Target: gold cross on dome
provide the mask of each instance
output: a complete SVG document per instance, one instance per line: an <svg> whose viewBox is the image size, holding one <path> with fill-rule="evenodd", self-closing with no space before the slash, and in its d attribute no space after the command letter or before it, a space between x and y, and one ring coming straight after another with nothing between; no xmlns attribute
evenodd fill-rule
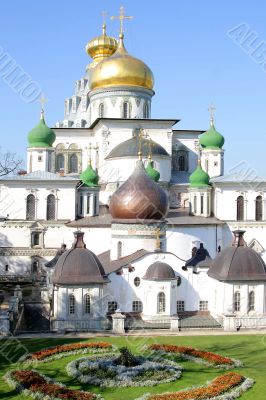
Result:
<svg viewBox="0 0 266 400"><path fill-rule="evenodd" d="M121 6L120 9L120 15L118 16L111 16L111 20L118 19L120 20L120 35L123 35L124 31L124 20L129 20L133 19L133 16L126 16L125 14L125 10L124 6Z"/></svg>
<svg viewBox="0 0 266 400"><path fill-rule="evenodd" d="M144 129L140 128L138 136L139 142L139 147L138 152L139 160L142 160L142 141L144 136L143 134L143 130Z"/></svg>
<svg viewBox="0 0 266 400"><path fill-rule="evenodd" d="M208 108L208 110L210 114L210 119L212 125L214 122L214 112L216 111L216 107L211 103Z"/></svg>
<svg viewBox="0 0 266 400"><path fill-rule="evenodd" d="M44 112L44 106L47 102L48 103L49 100L46 98L45 97L43 93L42 93L41 97L37 100L41 105L41 111Z"/></svg>
<svg viewBox="0 0 266 400"><path fill-rule="evenodd" d="M161 242L160 237L161 239L161 233L160 228L157 228L156 231L156 248L158 251L161 247Z"/></svg>
<svg viewBox="0 0 266 400"><path fill-rule="evenodd" d="M101 15L102 13L103 25L106 25L107 12L106 11L102 11Z"/></svg>
<svg viewBox="0 0 266 400"><path fill-rule="evenodd" d="M155 145L155 143L151 140L153 139L149 138L149 154L148 156L151 161L152 157L152 154L153 150L152 149Z"/></svg>

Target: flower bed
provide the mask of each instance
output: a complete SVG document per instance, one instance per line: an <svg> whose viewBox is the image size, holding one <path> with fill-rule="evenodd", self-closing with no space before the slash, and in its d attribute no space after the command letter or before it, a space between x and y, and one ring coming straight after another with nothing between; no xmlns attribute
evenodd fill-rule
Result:
<svg viewBox="0 0 266 400"><path fill-rule="evenodd" d="M101 397L93 393L76 390L69 389L61 384L55 383L50 379L40 374L36 371L24 370L20 371L16 370L8 373L5 377L7 383L19 392L26 396L30 396L36 399L54 400L57 399L82 400L91 400L102 399Z"/></svg>
<svg viewBox="0 0 266 400"><path fill-rule="evenodd" d="M19 361L22 362L26 361L26 362L30 363L34 361L49 361L52 359L60 358L66 356L66 355L79 354L83 353L84 354L88 352L96 352L109 351L113 349L112 345L106 342L91 342L87 343L78 343L66 345L61 345L38 351L34 353L28 354L22 357Z"/></svg>
<svg viewBox="0 0 266 400"><path fill-rule="evenodd" d="M158 384L172 382L181 377L181 366L170 360L162 362L157 361L155 362L151 359L141 357L137 357L138 364L134 366L126 366L117 364L117 354L108 355L98 356L84 357L73 361L68 364L66 368L67 374L72 377L77 379L82 383L88 383L92 385L103 387L135 387L154 386Z"/></svg>
<svg viewBox="0 0 266 400"><path fill-rule="evenodd" d="M149 394L142 397L137 400L189 400L220 399L229 400L234 399L240 396L243 392L247 390L253 385L253 381L251 379L247 379L241 375L237 373L233 372L229 372L214 379L208 386L182 390L178 392L151 395Z"/></svg>
<svg viewBox="0 0 266 400"><path fill-rule="evenodd" d="M171 345L158 344L154 344L148 347L150 348L148 349L158 352L177 354L186 359L194 361L202 360L208 363L217 367L227 368L231 368L237 366L241 366L241 362L237 360L234 360L228 357L225 357L218 354L207 351L196 349L192 347L181 346Z"/></svg>

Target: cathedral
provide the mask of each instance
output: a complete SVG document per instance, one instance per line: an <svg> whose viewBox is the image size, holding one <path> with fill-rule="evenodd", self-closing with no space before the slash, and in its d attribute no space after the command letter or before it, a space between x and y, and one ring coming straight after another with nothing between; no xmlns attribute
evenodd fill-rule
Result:
<svg viewBox="0 0 266 400"><path fill-rule="evenodd" d="M119 18L121 25L118 39L108 36L105 23L100 35L89 41L85 49L91 59L82 78L75 82L74 94L65 100L64 118L52 127L47 127L43 108L39 123L28 133L27 170L0 179L0 334L39 331L58 332L112 330L119 333L132 329L157 328L176 330L192 328L233 330L266 327L266 285L265 248L266 207L265 180L257 178L252 180L237 173L224 174L224 136L216 130L212 106L210 109L210 125L208 131L178 130L179 119L152 119L152 99L155 94L153 73L146 63L127 52L123 28L125 16L122 8Z"/></svg>

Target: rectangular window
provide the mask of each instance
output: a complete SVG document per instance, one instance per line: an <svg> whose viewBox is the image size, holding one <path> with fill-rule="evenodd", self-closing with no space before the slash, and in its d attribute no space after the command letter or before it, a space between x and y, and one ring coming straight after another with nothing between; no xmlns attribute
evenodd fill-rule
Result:
<svg viewBox="0 0 266 400"><path fill-rule="evenodd" d="M178 300L180 301L177 301L176 305L176 309L177 313L180 312L185 311L185 301Z"/></svg>
<svg viewBox="0 0 266 400"><path fill-rule="evenodd" d="M116 301L111 301L109 302L108 303L108 313L113 313L117 310L118 306Z"/></svg>
<svg viewBox="0 0 266 400"><path fill-rule="evenodd" d="M199 303L199 311L208 311L209 307L208 309L208 301L204 300L201 300Z"/></svg>
<svg viewBox="0 0 266 400"><path fill-rule="evenodd" d="M88 195L87 198L87 214L91 213L90 212L90 195Z"/></svg>
<svg viewBox="0 0 266 400"><path fill-rule="evenodd" d="M202 194L200 197L201 201L200 202L201 210L201 214L203 214L204 210L204 197Z"/></svg>
<svg viewBox="0 0 266 400"><path fill-rule="evenodd" d="M72 113L76 113L77 109L77 99L78 98L74 97L72 99Z"/></svg>
<svg viewBox="0 0 266 400"><path fill-rule="evenodd" d="M80 215L83 215L83 196L80 196L79 212Z"/></svg>
<svg viewBox="0 0 266 400"><path fill-rule="evenodd" d="M85 95L83 96L82 96L81 111L86 112L87 108L87 96Z"/></svg>
<svg viewBox="0 0 266 400"><path fill-rule="evenodd" d="M41 155L38 155L38 162L42 162L42 160L43 160Z"/></svg>
<svg viewBox="0 0 266 400"><path fill-rule="evenodd" d="M135 312L142 312L143 308L142 302L140 301L133 301L132 304L132 311Z"/></svg>

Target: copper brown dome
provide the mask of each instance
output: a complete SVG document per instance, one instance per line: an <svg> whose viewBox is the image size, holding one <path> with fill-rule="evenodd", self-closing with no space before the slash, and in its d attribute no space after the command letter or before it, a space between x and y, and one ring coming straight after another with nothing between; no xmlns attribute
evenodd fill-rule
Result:
<svg viewBox="0 0 266 400"><path fill-rule="evenodd" d="M105 283L109 282L103 267L99 259L94 253L87 249L83 239L84 233L79 231L74 232L75 240L71 249L63 253L59 258L56 264L53 277L53 283L57 285L84 285L94 283Z"/></svg>
<svg viewBox="0 0 266 400"><path fill-rule="evenodd" d="M168 195L164 190L147 175L142 161L139 160L133 173L124 184L122 184L112 196L110 202L110 210L111 214L114 219L135 220L143 219L154 220L159 220L164 219L168 211Z"/></svg>
<svg viewBox="0 0 266 400"><path fill-rule="evenodd" d="M255 251L247 246L243 238L244 231L233 231L235 236L234 241L232 246L226 248L219 253L211 263L211 267L208 272L209 276L217 280L226 282L247 281L266 281L266 267L264 262L260 255Z"/></svg>
<svg viewBox="0 0 266 400"><path fill-rule="evenodd" d="M169 280L175 280L176 276L174 271L172 267L166 263L158 261L150 265L147 270L144 276L143 277L144 280L158 281Z"/></svg>

